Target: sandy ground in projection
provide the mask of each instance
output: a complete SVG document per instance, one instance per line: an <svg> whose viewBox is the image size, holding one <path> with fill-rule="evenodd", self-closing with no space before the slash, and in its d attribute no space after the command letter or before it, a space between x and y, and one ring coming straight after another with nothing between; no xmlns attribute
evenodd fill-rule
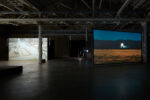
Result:
<svg viewBox="0 0 150 100"><path fill-rule="evenodd" d="M116 63L131 62L140 62L141 60L141 50L139 49L123 49L125 50L121 49L104 49L98 50L100 49L95 49L94 52L94 63L97 64L112 63Z"/></svg>

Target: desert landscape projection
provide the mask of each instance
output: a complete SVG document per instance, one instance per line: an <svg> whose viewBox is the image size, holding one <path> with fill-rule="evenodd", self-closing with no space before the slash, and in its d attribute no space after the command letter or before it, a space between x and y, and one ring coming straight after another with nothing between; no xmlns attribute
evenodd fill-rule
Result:
<svg viewBox="0 0 150 100"><path fill-rule="evenodd" d="M134 33L126 32L110 31L98 30L94 30L94 63L97 64L115 63L119 63L134 62L141 62L141 33Z"/></svg>
<svg viewBox="0 0 150 100"><path fill-rule="evenodd" d="M38 38L9 38L9 60L38 60L38 54L39 56L38 47L38 42L39 42ZM47 60L47 40L48 42L47 38L44 38L43 37L42 42L43 40L42 45L43 43L42 48L43 51L42 58Z"/></svg>

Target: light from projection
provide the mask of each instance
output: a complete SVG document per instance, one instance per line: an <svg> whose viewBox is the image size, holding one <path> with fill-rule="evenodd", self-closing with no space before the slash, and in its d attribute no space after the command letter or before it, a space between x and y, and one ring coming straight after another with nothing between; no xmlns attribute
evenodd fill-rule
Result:
<svg viewBox="0 0 150 100"><path fill-rule="evenodd" d="M38 40L39 42L38 38L9 38L9 60L38 60L38 54L39 56L38 49ZM42 58L47 60L47 38L43 38L42 43L43 44L42 47L43 53Z"/></svg>
<svg viewBox="0 0 150 100"><path fill-rule="evenodd" d="M120 46L121 48L125 48L125 47L124 43L121 43Z"/></svg>
<svg viewBox="0 0 150 100"><path fill-rule="evenodd" d="M141 37L141 33L122 32L116 31L100 30L96 30L96 29L92 32L94 32L94 64L99 64L114 63L118 63L141 62L142 60L141 43L142 42Z"/></svg>

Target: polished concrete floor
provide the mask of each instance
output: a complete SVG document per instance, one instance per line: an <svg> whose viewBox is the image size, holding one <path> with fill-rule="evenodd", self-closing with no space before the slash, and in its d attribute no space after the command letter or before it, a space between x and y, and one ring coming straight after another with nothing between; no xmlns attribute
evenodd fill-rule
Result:
<svg viewBox="0 0 150 100"><path fill-rule="evenodd" d="M22 74L20 74L13 76L6 76L0 77L0 100L150 100L145 97L150 97L149 93L150 89L150 70L148 66L143 64L138 64L104 65L93 65L90 61L82 60L84 61L78 60L51 60L44 64L38 66L37 62L27 61L29 62L0 62L0 66L5 64L6 65L24 65Z"/></svg>

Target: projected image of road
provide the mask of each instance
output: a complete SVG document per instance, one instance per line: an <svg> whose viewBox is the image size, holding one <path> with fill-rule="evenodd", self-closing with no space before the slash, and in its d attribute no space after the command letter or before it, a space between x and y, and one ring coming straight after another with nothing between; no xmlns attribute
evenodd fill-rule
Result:
<svg viewBox="0 0 150 100"><path fill-rule="evenodd" d="M94 30L94 63L97 64L115 63L119 63L134 62L141 62L141 33L136 33L124 32L112 31L98 30Z"/></svg>

